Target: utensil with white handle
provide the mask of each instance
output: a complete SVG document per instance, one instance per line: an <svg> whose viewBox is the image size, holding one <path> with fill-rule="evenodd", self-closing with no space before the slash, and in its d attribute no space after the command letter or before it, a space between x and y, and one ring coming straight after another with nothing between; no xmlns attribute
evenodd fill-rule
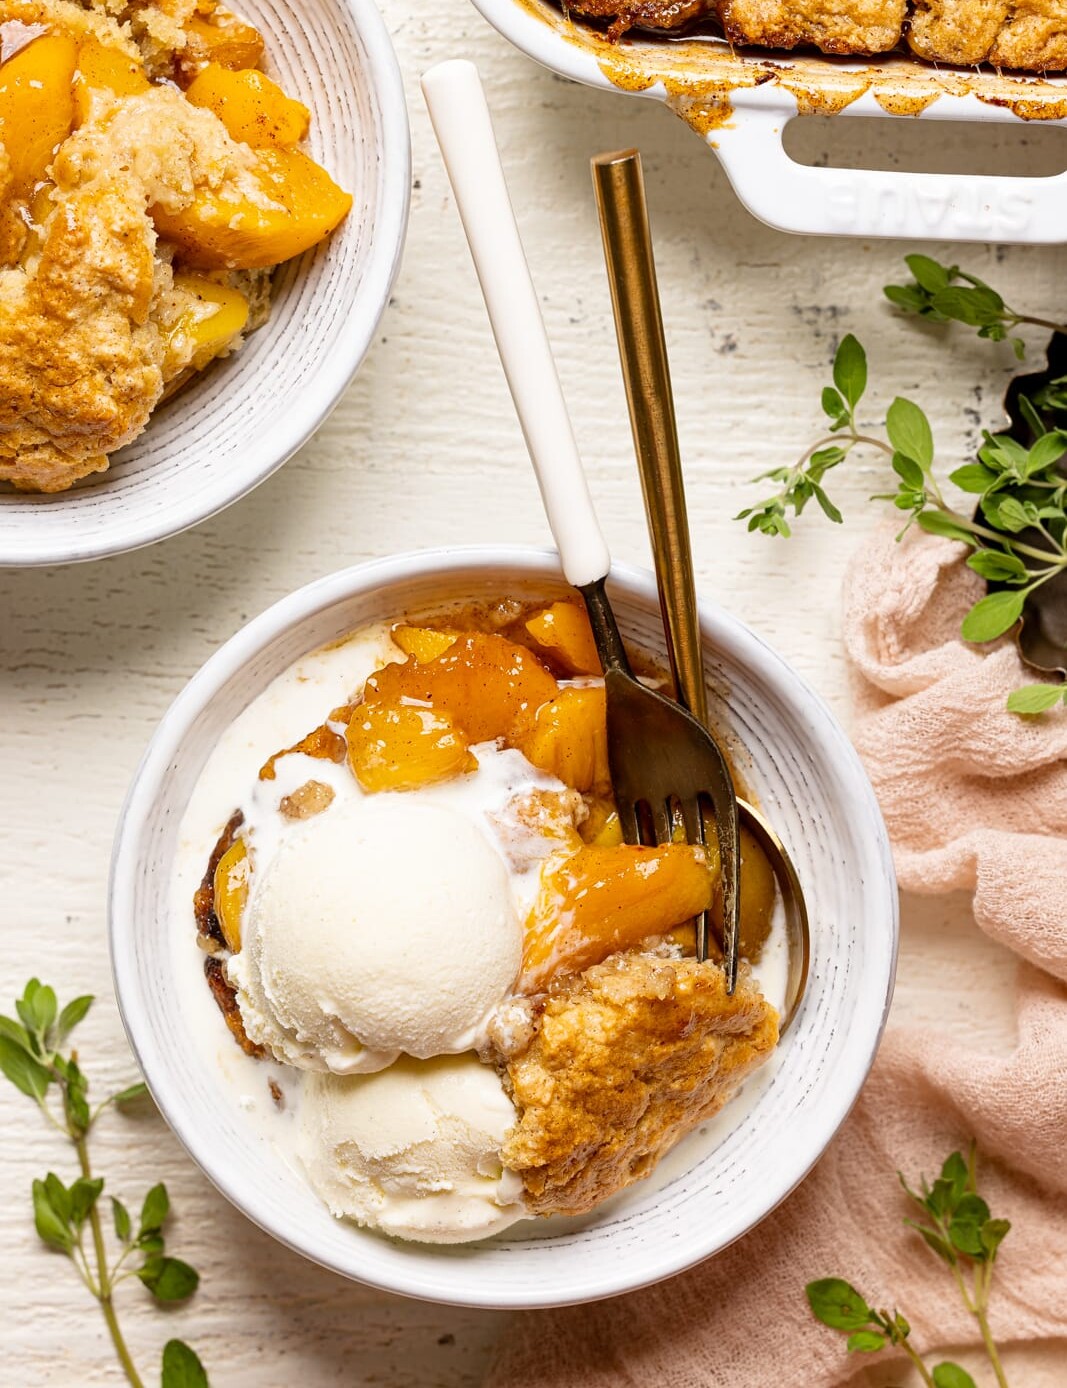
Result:
<svg viewBox="0 0 1067 1388"><path fill-rule="evenodd" d="M550 346L509 197L484 92L474 64L454 59L424 73L422 86L478 274L499 351L567 580L583 595L605 676L609 765L617 809L627 843L664 844L674 841L680 829L690 844L704 844L706 815L713 814L722 867L726 951L723 964L730 993L737 978L738 862L737 803L729 767L709 732L677 703L641 684L632 674L605 588L611 559L593 507ZM697 953L706 959L709 933L706 911L697 924Z"/></svg>

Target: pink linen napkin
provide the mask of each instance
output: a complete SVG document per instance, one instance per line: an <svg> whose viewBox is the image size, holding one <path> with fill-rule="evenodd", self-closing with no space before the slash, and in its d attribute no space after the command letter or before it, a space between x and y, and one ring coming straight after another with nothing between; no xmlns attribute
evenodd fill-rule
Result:
<svg viewBox="0 0 1067 1388"><path fill-rule="evenodd" d="M993 1333L1002 1344L1067 1334L1067 725L1067 710L1026 722L1005 711L1006 695L1032 680L1009 640L978 649L958 639L960 619L983 587L964 563L962 545L912 532L899 546L888 532L862 547L846 583L845 640L855 673L855 738L886 815L902 889L915 893L972 892L976 925L1020 956L1017 1047L1008 1057L988 1055L937 1033L892 1025L858 1105L812 1174L762 1225L716 1258L664 1284L610 1302L515 1317L487 1381L492 1388L646 1388L831 1388L854 1381L864 1360L845 1354L842 1337L818 1325L807 1310L803 1286L817 1277L844 1275L879 1305L898 1296L920 1351L978 1343L978 1336L943 1267L900 1227L908 1208L895 1191L895 1170L933 1175L946 1153L975 1136L982 1156L982 1186L995 1214L1011 1218L1014 1227L1001 1251L992 1313Z"/></svg>

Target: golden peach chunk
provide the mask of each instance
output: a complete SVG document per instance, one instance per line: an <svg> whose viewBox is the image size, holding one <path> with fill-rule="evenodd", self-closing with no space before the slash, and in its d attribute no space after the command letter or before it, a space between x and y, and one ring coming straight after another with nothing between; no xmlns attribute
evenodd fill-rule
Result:
<svg viewBox="0 0 1067 1388"><path fill-rule="evenodd" d="M522 737L535 720L538 710L558 694L558 683L530 651L496 634L462 633L444 653L428 662L411 661L389 664L369 679L364 695L365 703L385 703L395 707L405 700L425 704L460 728L471 744L501 738L512 742Z"/></svg>
<svg viewBox="0 0 1067 1388"><path fill-rule="evenodd" d="M349 765L362 786L368 792L413 790L420 786L447 779L476 769L477 761L469 750L467 739L448 717L431 709L401 704L361 704L355 709L346 731Z"/></svg>
<svg viewBox="0 0 1067 1388"><path fill-rule="evenodd" d="M233 953L240 952L242 937L242 917L248 896L250 866L244 842L237 838L220 860L214 873L214 909L226 944Z"/></svg>
<svg viewBox="0 0 1067 1388"><path fill-rule="evenodd" d="M520 739L519 748L534 766L555 776L574 789L584 792L592 791L602 796L610 795L611 785L607 743L605 690L601 687L572 687L565 689L554 699L539 710L532 728Z"/></svg>
<svg viewBox="0 0 1067 1388"><path fill-rule="evenodd" d="M289 96L264 73L254 68L236 71L216 63L209 63L196 77L184 93L192 104L211 110L217 116L233 139L255 148L277 147L286 148L297 144L307 132L310 119L308 108Z"/></svg>
<svg viewBox="0 0 1067 1388"><path fill-rule="evenodd" d="M249 313L248 301L239 291L201 276L178 272L174 277L174 286L193 296L195 301L187 312L183 313L168 335L166 346L169 352L184 356L191 342L193 353L190 364L196 370L202 369L214 358L224 353L241 333L247 324Z"/></svg>
<svg viewBox="0 0 1067 1388"><path fill-rule="evenodd" d="M434 660L450 648L456 640L456 635L430 628L400 624L392 629L392 639L405 654L422 663Z"/></svg>
<svg viewBox="0 0 1067 1388"><path fill-rule="evenodd" d="M209 269L245 269L270 267L301 254L325 238L342 221L352 205L352 196L342 190L322 167L296 149L262 148L257 151L257 177L264 200L225 196L205 186L198 189L190 204L175 212L156 204L150 211L160 236L175 243L187 265Z"/></svg>
<svg viewBox="0 0 1067 1388"><path fill-rule="evenodd" d="M663 934L710 906L714 880L701 850L681 844L652 848L630 846L606 847L584 846L572 855L549 860L542 870L539 894L525 926L522 989L527 992L541 991L554 976L581 972L616 951L636 946L651 935Z"/></svg>
<svg viewBox="0 0 1067 1388"><path fill-rule="evenodd" d="M49 33L36 38L0 66L0 142L4 145L9 163L9 196L26 198L45 176L56 148L70 134L74 116L72 84L78 53L75 41L66 35Z"/></svg>
<svg viewBox="0 0 1067 1388"><path fill-rule="evenodd" d="M88 116L92 90L104 89L120 96L136 95L148 90L151 85L141 64L121 51L105 45L92 37L81 42L78 49L73 91L75 125L81 125Z"/></svg>
<svg viewBox="0 0 1067 1388"><path fill-rule="evenodd" d="M542 651L558 662L568 674L575 676L600 675L601 665L586 611L573 602L558 601L525 622L526 629Z"/></svg>
<svg viewBox="0 0 1067 1388"><path fill-rule="evenodd" d="M181 61L182 70L187 77L198 72L211 63L236 70L256 68L262 60L264 52L264 42L261 34L252 26L221 7L216 7L210 16L195 15L183 25L188 45Z"/></svg>

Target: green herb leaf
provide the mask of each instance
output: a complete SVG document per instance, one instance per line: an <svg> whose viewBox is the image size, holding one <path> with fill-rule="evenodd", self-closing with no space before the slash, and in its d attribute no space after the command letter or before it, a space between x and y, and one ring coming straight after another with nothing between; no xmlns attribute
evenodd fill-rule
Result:
<svg viewBox="0 0 1067 1388"><path fill-rule="evenodd" d="M1062 685L1044 684L1032 684L1018 689L1010 693L1007 700L1007 708L1009 712L1026 716L1038 715L1051 709L1057 705L1067 701L1067 691Z"/></svg>
<svg viewBox="0 0 1067 1388"><path fill-rule="evenodd" d="M64 1224L70 1224L72 1217L71 1194L60 1179L53 1173L48 1173L44 1182L46 1196L52 1209Z"/></svg>
<svg viewBox="0 0 1067 1388"><path fill-rule="evenodd" d="M948 287L957 272L924 255L914 254L905 257L905 262L919 286L930 294L934 294Z"/></svg>
<svg viewBox="0 0 1067 1388"><path fill-rule="evenodd" d="M12 1084L24 1094L39 1101L43 1099L51 1082L51 1077L47 1069L17 1041L6 1033L0 1035L0 1070Z"/></svg>
<svg viewBox="0 0 1067 1388"><path fill-rule="evenodd" d="M95 1204L104 1186L104 1180L100 1178L78 1178L70 1188L71 1210L70 1218L76 1226L80 1226L84 1221Z"/></svg>
<svg viewBox="0 0 1067 1388"><path fill-rule="evenodd" d="M893 455L892 462L893 471L900 477L905 486L913 491L922 491L925 486L925 475L920 465L911 458L902 453L898 452Z"/></svg>
<svg viewBox="0 0 1067 1388"><path fill-rule="evenodd" d="M841 428L848 422L849 416L848 408L838 391L831 387L825 387L822 392L821 401L822 409L830 420L834 428Z"/></svg>
<svg viewBox="0 0 1067 1388"><path fill-rule="evenodd" d="M886 285L883 290L885 297L897 307L905 311L922 316L935 316L931 310L929 296L919 287L912 285Z"/></svg>
<svg viewBox="0 0 1067 1388"><path fill-rule="evenodd" d="M934 451L932 432L928 419L921 409L912 402L898 396L891 405L887 414L886 427L890 442L895 450L917 463L924 471L928 471L933 461Z"/></svg>
<svg viewBox="0 0 1067 1388"><path fill-rule="evenodd" d="M934 1229L907 1218L904 1223L912 1228L919 1234L930 1249L940 1258L950 1264L955 1264L957 1260L956 1253L950 1242Z"/></svg>
<svg viewBox="0 0 1067 1388"><path fill-rule="evenodd" d="M832 521L839 524L843 522L843 516L839 509L833 504L822 487L813 483L812 490L815 499L826 516Z"/></svg>
<svg viewBox="0 0 1067 1388"><path fill-rule="evenodd" d="M90 994L76 998L64 1007L59 1015L57 1029L57 1044L61 1044L84 1018L88 1012L94 1000Z"/></svg>
<svg viewBox="0 0 1067 1388"><path fill-rule="evenodd" d="M1055 465L1067 452L1067 433L1058 430L1047 433L1038 439L1028 453L1024 474L1028 478Z"/></svg>
<svg viewBox="0 0 1067 1388"><path fill-rule="evenodd" d="M111 1202L113 1220L116 1237L124 1244L128 1244L131 1238L132 1228L130 1215L125 1205L118 1198L112 1197Z"/></svg>
<svg viewBox="0 0 1067 1388"><path fill-rule="evenodd" d="M957 1365L946 1361L935 1366L932 1371L932 1376L935 1388L976 1388L974 1380L967 1372Z"/></svg>
<svg viewBox="0 0 1067 1388"><path fill-rule="evenodd" d="M199 1276L192 1267L180 1260L172 1257L150 1258L136 1274L157 1301L172 1302L185 1300L193 1294L198 1286Z"/></svg>
<svg viewBox="0 0 1067 1388"><path fill-rule="evenodd" d="M868 1353L876 1352L884 1348L886 1344L886 1336L879 1331L861 1330L850 1334L846 1343L847 1350Z"/></svg>
<svg viewBox="0 0 1067 1388"><path fill-rule="evenodd" d="M209 1388L209 1381L200 1359L184 1342L175 1339L167 1342L163 1350L161 1388Z"/></svg>
<svg viewBox="0 0 1067 1388"><path fill-rule="evenodd" d="M997 476L996 472L980 463L971 463L958 468L949 475L949 480L960 489L966 492L974 494L983 494L996 480Z"/></svg>
<svg viewBox="0 0 1067 1388"><path fill-rule="evenodd" d="M977 537L962 523L940 511L925 511L917 517L917 522L921 529L928 533L958 541L973 547L977 544Z"/></svg>
<svg viewBox="0 0 1067 1388"><path fill-rule="evenodd" d="M84 1135L88 1130L92 1121L87 1099L88 1083L76 1062L71 1058L65 1064L66 1084L63 1093L65 1114L69 1125L77 1135Z"/></svg>
<svg viewBox="0 0 1067 1388"><path fill-rule="evenodd" d="M1024 602L1024 593L1020 591L1000 591L988 595L977 602L966 615L961 626L961 634L964 640L978 643L991 641L1007 632L1021 616Z"/></svg>
<svg viewBox="0 0 1067 1388"><path fill-rule="evenodd" d="M28 1054L33 1054L30 1044L29 1034L21 1023L11 1018L0 1015L0 1038L6 1038Z"/></svg>
<svg viewBox="0 0 1067 1388"><path fill-rule="evenodd" d="M833 377L835 386L849 406L849 414L853 412L865 392L867 383L867 360L865 351L854 335L848 334L842 340L836 352L833 367Z"/></svg>
<svg viewBox="0 0 1067 1388"><path fill-rule="evenodd" d="M144 1200L141 1213L139 1232L144 1233L157 1231L165 1221L169 1210L169 1199L165 1186L161 1183L150 1189Z"/></svg>
<svg viewBox="0 0 1067 1388"><path fill-rule="evenodd" d="M988 1219L982 1227L981 1232L981 1240L983 1248L989 1258L995 1257L1000 1244L1011 1229L1011 1223L1004 1219Z"/></svg>
<svg viewBox="0 0 1067 1388"><path fill-rule="evenodd" d="M1011 496L988 495L982 498L981 508L984 515L995 528L1013 534L1019 533L1032 525L1035 518L1027 510L1025 504Z"/></svg>
<svg viewBox="0 0 1067 1388"><path fill-rule="evenodd" d="M982 1229L990 1219L990 1212L985 1200L976 1194L967 1193L961 1198L957 1205L949 1227L949 1237L954 1247L969 1256L981 1259L987 1256L982 1241Z"/></svg>
<svg viewBox="0 0 1067 1388"><path fill-rule="evenodd" d="M45 1181L33 1180L32 1193L35 1224L38 1235L48 1246L69 1254L73 1246L73 1236L68 1223L55 1208L52 1202Z"/></svg>
<svg viewBox="0 0 1067 1388"><path fill-rule="evenodd" d="M1016 556L1005 551L987 550L980 550L967 557L967 565L978 574L990 581L999 582L1027 579L1028 572L1022 561Z"/></svg>
<svg viewBox="0 0 1067 1388"><path fill-rule="evenodd" d="M832 1328L849 1331L859 1330L870 1323L872 1316L871 1309L861 1295L847 1282L838 1278L828 1278L811 1282L805 1288L811 1311L820 1322Z"/></svg>
<svg viewBox="0 0 1067 1388"><path fill-rule="evenodd" d="M966 1191L969 1178L969 1170L967 1162L960 1151L956 1151L951 1154L943 1164L941 1172L941 1179L950 1185L953 1195L953 1205L957 1202Z"/></svg>
<svg viewBox="0 0 1067 1388"><path fill-rule="evenodd" d="M1004 312L1004 302L1000 295L986 286L978 288L950 285L932 294L931 304L935 311L944 317L975 327L982 327L999 323Z"/></svg>
<svg viewBox="0 0 1067 1388"><path fill-rule="evenodd" d="M111 1102L120 1107L138 1100L144 1097L149 1093L145 1082L136 1082L111 1097Z"/></svg>

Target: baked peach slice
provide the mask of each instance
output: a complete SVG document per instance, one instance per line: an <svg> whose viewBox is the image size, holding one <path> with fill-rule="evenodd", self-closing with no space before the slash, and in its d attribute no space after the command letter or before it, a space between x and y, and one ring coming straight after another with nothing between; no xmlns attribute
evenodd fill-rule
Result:
<svg viewBox="0 0 1067 1388"><path fill-rule="evenodd" d="M560 664L567 673L573 676L586 676L599 675L602 669L586 611L573 602L560 600L524 622L526 630L540 649Z"/></svg>
<svg viewBox="0 0 1067 1388"><path fill-rule="evenodd" d="M617 951L635 947L650 936L664 934L710 906L715 881L702 850L681 843L652 848L631 846L601 847L586 845L573 854L549 860L543 867L537 899L526 923L521 988L526 993L541 991L556 975L580 973Z"/></svg>
<svg viewBox="0 0 1067 1388"><path fill-rule="evenodd" d="M517 744L534 766L554 776L576 790L608 797L611 791L606 722L606 697L603 687L575 687L565 688L553 699L538 710L533 725Z"/></svg>
<svg viewBox="0 0 1067 1388"><path fill-rule="evenodd" d="M495 634L472 632L460 634L443 653L430 661L411 660L389 664L368 680L364 695L364 705L383 703L393 707L406 703L420 704L447 718L464 733L470 744L501 738L514 744L534 723L539 709L559 693L557 681L529 650Z"/></svg>
<svg viewBox="0 0 1067 1388"><path fill-rule="evenodd" d="M232 138L253 148L288 148L297 144L307 133L310 117L307 107L289 96L264 73L256 69L235 70L211 62L196 77L185 92L186 99L195 105L213 111Z"/></svg>
<svg viewBox="0 0 1067 1388"><path fill-rule="evenodd" d="M396 645L407 655L422 663L434 660L450 648L457 640L456 634L425 627L418 627L405 624L399 624L392 629L392 638Z"/></svg>
<svg viewBox="0 0 1067 1388"><path fill-rule="evenodd" d="M476 769L477 761L470 752L467 739L448 717L436 710L409 704L365 703L356 707L346 731L349 765L363 789L369 792L413 790L420 786L447 779Z"/></svg>
<svg viewBox="0 0 1067 1388"><path fill-rule="evenodd" d="M119 49L104 44L93 37L82 41L78 49L73 91L75 125L81 125L88 118L93 90L105 90L119 96L138 95L150 89L151 85L141 63Z"/></svg>
<svg viewBox="0 0 1067 1388"><path fill-rule="evenodd" d="M242 918L249 892L250 865L246 848L242 839L237 838L219 861L214 874L214 910L227 947L234 953L240 952L242 939Z"/></svg>
<svg viewBox="0 0 1067 1388"><path fill-rule="evenodd" d="M239 196L226 197L206 186L198 188L189 204L179 210L168 210L157 203L150 211L159 234L179 247L182 260L191 267L205 269L247 269L272 267L304 252L331 234L352 206L352 197L337 185L323 168L297 149L269 148L257 149L255 174L263 197L256 200Z"/></svg>
<svg viewBox="0 0 1067 1388"><path fill-rule="evenodd" d="M69 36L57 33L38 36L0 65L0 139L7 153L9 185L8 197L27 198L46 174L56 148L70 133L74 117L72 83L78 56L77 44Z"/></svg>
<svg viewBox="0 0 1067 1388"><path fill-rule="evenodd" d="M187 45L181 64L184 76L191 77L210 63L236 70L256 69L262 60L264 52L264 41L262 36L253 26L221 7L215 7L210 14L196 14L183 24Z"/></svg>
<svg viewBox="0 0 1067 1388"><path fill-rule="evenodd" d="M201 370L214 358L227 351L246 326L249 315L249 302L239 291L202 276L177 272L173 278L174 286L194 297L190 308L178 318L166 336L165 349L170 355L192 346L192 355L189 365L195 370Z"/></svg>

